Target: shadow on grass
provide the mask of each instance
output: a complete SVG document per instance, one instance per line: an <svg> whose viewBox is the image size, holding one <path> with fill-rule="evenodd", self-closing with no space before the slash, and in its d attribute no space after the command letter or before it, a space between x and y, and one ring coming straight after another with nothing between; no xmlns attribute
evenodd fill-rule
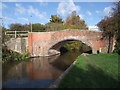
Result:
<svg viewBox="0 0 120 90"><path fill-rule="evenodd" d="M119 82L117 78L117 80L110 76L101 69L99 68L94 68L93 66L89 65L87 67L88 70L84 70L75 66L70 70L70 71L64 78L61 82L59 86L59 88L118 88L118 84Z"/></svg>

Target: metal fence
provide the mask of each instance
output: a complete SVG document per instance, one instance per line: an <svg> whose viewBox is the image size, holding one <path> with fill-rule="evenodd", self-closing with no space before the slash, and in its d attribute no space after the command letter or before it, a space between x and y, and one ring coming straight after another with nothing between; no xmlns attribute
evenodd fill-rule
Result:
<svg viewBox="0 0 120 90"><path fill-rule="evenodd" d="M28 32L30 31L7 31L6 30L5 35L7 35L11 36L15 38L20 37L28 37Z"/></svg>

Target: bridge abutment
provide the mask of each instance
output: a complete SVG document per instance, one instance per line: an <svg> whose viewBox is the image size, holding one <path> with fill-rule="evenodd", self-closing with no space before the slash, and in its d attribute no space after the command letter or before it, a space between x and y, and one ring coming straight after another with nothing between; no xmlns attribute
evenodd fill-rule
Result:
<svg viewBox="0 0 120 90"><path fill-rule="evenodd" d="M24 54L28 49L28 38L12 38L7 42L5 43L8 49L10 49L19 53L20 53Z"/></svg>

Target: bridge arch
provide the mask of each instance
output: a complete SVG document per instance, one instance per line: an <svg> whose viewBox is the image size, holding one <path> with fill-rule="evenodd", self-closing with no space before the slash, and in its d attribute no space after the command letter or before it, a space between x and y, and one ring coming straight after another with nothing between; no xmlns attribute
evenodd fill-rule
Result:
<svg viewBox="0 0 120 90"><path fill-rule="evenodd" d="M69 41L79 41L91 48L91 50L94 50L92 46L87 42L85 42L81 40L72 38L70 38L66 39L60 40L56 42L49 47L48 51L51 49L59 50L61 46L65 44Z"/></svg>

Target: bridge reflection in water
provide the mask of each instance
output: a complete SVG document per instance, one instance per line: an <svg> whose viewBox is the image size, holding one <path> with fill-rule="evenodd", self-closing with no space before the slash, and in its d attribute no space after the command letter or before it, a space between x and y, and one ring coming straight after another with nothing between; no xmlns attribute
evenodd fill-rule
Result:
<svg viewBox="0 0 120 90"><path fill-rule="evenodd" d="M42 57L40 58L33 58L32 63L31 62L28 64L29 66L28 65L29 69L29 74L28 74L30 79L33 80L42 79L46 79L55 80L63 71L64 70L60 70L56 68L53 67L55 66L53 66L49 63L51 58L46 57ZM54 61L56 57L57 59L57 56L55 56L54 59ZM52 61L53 63L53 60Z"/></svg>
<svg viewBox="0 0 120 90"><path fill-rule="evenodd" d="M73 52L70 52L66 53L62 55L58 56L58 55L56 56L46 57L32 58L26 61L18 62L20 63L13 63L3 64L3 88L46 88L50 86L64 71L65 69L69 67L71 63L75 60L78 55L80 55L80 53L75 53L77 52L71 53Z"/></svg>

